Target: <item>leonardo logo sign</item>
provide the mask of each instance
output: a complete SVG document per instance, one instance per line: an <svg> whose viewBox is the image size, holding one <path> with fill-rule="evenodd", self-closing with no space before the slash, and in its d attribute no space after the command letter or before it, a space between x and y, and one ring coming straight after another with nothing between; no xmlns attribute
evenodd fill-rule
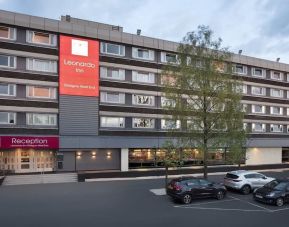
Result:
<svg viewBox="0 0 289 227"><path fill-rule="evenodd" d="M89 96L99 96L99 42L95 40L91 40L73 37L65 36L60 36L60 91L60 95L66 95Z"/></svg>

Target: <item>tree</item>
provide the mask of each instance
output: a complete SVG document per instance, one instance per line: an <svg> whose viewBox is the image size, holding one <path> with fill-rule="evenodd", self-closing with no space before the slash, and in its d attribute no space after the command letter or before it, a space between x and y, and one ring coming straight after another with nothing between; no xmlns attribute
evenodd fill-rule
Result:
<svg viewBox="0 0 289 227"><path fill-rule="evenodd" d="M240 87L241 83L236 76L232 74L231 54L227 48L221 47L222 39L213 40L213 32L207 26L199 26L197 32L188 32L178 47L178 54L169 56L169 63L163 70L162 74L163 92L168 103L165 108L171 117L171 121L182 121L182 130L170 130L168 133L178 140L182 147L195 148L201 152L203 157L204 173L204 178L207 178L208 155L209 149L214 148L226 147L232 154L240 152L246 139L243 127L243 121L244 115L241 103L241 98Z"/></svg>

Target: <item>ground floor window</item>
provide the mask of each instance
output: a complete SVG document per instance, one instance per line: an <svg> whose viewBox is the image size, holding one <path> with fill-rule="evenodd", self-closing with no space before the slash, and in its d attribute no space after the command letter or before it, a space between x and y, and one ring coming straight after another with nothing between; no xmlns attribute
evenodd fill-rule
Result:
<svg viewBox="0 0 289 227"><path fill-rule="evenodd" d="M283 163L288 162L289 162L289 148L283 148L282 151L282 161Z"/></svg>
<svg viewBox="0 0 289 227"><path fill-rule="evenodd" d="M144 149L139 148L135 149L129 149L129 168L150 168L163 167L163 162L165 155L165 150L161 149ZM183 166L203 165L203 154L197 149L189 149L187 150L180 150L180 162L182 159ZM210 149L208 155L208 165L218 165L227 163L227 154L230 152L225 148L218 148L214 149ZM182 152L187 153L186 157L183 156ZM241 162L244 163L245 159Z"/></svg>

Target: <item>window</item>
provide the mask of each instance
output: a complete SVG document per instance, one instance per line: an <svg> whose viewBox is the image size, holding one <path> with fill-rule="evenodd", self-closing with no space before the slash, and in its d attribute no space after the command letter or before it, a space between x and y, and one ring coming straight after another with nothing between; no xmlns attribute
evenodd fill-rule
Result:
<svg viewBox="0 0 289 227"><path fill-rule="evenodd" d="M146 60L150 60L153 61L154 59L154 51L152 50L137 48L133 47L132 50L132 57L135 58Z"/></svg>
<svg viewBox="0 0 289 227"><path fill-rule="evenodd" d="M243 74L243 75L247 74L247 67L243 65L238 65L238 64L234 66L233 67L233 72L237 74Z"/></svg>
<svg viewBox="0 0 289 227"><path fill-rule="evenodd" d="M247 85L243 84L239 84L241 85L237 85L236 90L238 93L247 94Z"/></svg>
<svg viewBox="0 0 289 227"><path fill-rule="evenodd" d="M39 71L44 72L56 73L57 71L57 62L52 60L37 59L33 59L29 58L27 60L27 67L26 65L27 70Z"/></svg>
<svg viewBox="0 0 289 227"><path fill-rule="evenodd" d="M283 108L282 107L278 107L274 106L275 107L270 107L270 113L274 115L283 115Z"/></svg>
<svg viewBox="0 0 289 227"><path fill-rule="evenodd" d="M57 36L53 34L46 33L33 31L27 31L26 36L26 41L30 43L45 45L50 46L56 46L57 44Z"/></svg>
<svg viewBox="0 0 289 227"><path fill-rule="evenodd" d="M16 57L12 56L4 55L0 55L0 67L15 68L16 68Z"/></svg>
<svg viewBox="0 0 289 227"><path fill-rule="evenodd" d="M179 63L177 54L162 52L161 53L161 62L166 63L177 63L175 64Z"/></svg>
<svg viewBox="0 0 289 227"><path fill-rule="evenodd" d="M265 94L266 89L263 87L252 86L251 89L252 94L256 95L260 95L264 96Z"/></svg>
<svg viewBox="0 0 289 227"><path fill-rule="evenodd" d="M136 71L132 71L132 81L136 82L149 83L155 83L155 75L154 73L140 72Z"/></svg>
<svg viewBox="0 0 289 227"><path fill-rule="evenodd" d="M0 83L0 96L16 96L16 85L14 84L10 84Z"/></svg>
<svg viewBox="0 0 289 227"><path fill-rule="evenodd" d="M252 75L256 77L265 77L265 72L267 72L263 69L259 68L252 68Z"/></svg>
<svg viewBox="0 0 289 227"><path fill-rule="evenodd" d="M120 45L116 44L108 43L101 42L101 53L108 54L112 55L125 56L125 46Z"/></svg>
<svg viewBox="0 0 289 227"><path fill-rule="evenodd" d="M276 97L281 98L283 97L283 90L279 89L277 89L271 88L270 90L270 94L272 97Z"/></svg>
<svg viewBox="0 0 289 227"><path fill-rule="evenodd" d="M155 123L154 119L148 118L133 118L133 128L154 128L154 123Z"/></svg>
<svg viewBox="0 0 289 227"><path fill-rule="evenodd" d="M125 95L124 93L112 92L101 92L100 94L101 102L112 103L124 104L125 102Z"/></svg>
<svg viewBox="0 0 289 227"><path fill-rule="evenodd" d="M265 114L265 106L259 105L252 105L252 113L258 113Z"/></svg>
<svg viewBox="0 0 289 227"><path fill-rule="evenodd" d="M270 131L273 132L283 132L283 125L275 124L270 124Z"/></svg>
<svg viewBox="0 0 289 227"><path fill-rule="evenodd" d="M109 127L124 128L125 122L125 121L124 117L101 117L100 121L101 125L101 127Z"/></svg>
<svg viewBox="0 0 289 227"><path fill-rule="evenodd" d="M265 132L266 130L266 125L261 123L252 123L252 132Z"/></svg>
<svg viewBox="0 0 289 227"><path fill-rule="evenodd" d="M125 70L123 69L112 68L100 67L100 77L102 78L118 80L125 80Z"/></svg>
<svg viewBox="0 0 289 227"><path fill-rule="evenodd" d="M27 86L27 97L37 98L56 99L56 88L49 87L33 86Z"/></svg>
<svg viewBox="0 0 289 227"><path fill-rule="evenodd" d="M248 104L243 103L242 105L241 103L242 107L242 111L246 113L248 108Z"/></svg>
<svg viewBox="0 0 289 227"><path fill-rule="evenodd" d="M155 100L154 96L140 95L132 95L132 103L135 105L141 105L150 106L154 106L154 102Z"/></svg>
<svg viewBox="0 0 289 227"><path fill-rule="evenodd" d="M180 129L181 125L181 124L180 120L165 119L161 119L161 128L164 129Z"/></svg>
<svg viewBox="0 0 289 227"><path fill-rule="evenodd" d="M16 29L14 28L2 26L0 26L0 39L4 39L15 40L16 38Z"/></svg>
<svg viewBox="0 0 289 227"><path fill-rule="evenodd" d="M275 71L271 71L271 79L278 80L283 80L283 73Z"/></svg>
<svg viewBox="0 0 289 227"><path fill-rule="evenodd" d="M174 86L176 86L177 79L175 79L177 78L172 76L166 75L161 75L161 85Z"/></svg>
<svg viewBox="0 0 289 227"><path fill-rule="evenodd" d="M45 114L31 113L27 113L27 124L30 125L35 125L52 126L56 126L57 124L57 115L55 114Z"/></svg>
<svg viewBox="0 0 289 227"><path fill-rule="evenodd" d="M243 123L243 130L247 131L248 129L248 123Z"/></svg>
<svg viewBox="0 0 289 227"><path fill-rule="evenodd" d="M16 113L8 112L0 112L0 124L16 124Z"/></svg>
<svg viewBox="0 0 289 227"><path fill-rule="evenodd" d="M175 107L176 103L175 100L166 98L165 97L161 97L161 107Z"/></svg>

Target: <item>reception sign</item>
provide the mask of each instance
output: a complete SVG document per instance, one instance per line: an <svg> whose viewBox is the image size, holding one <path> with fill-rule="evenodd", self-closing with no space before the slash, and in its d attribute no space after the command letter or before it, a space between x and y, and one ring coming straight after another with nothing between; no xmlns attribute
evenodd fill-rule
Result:
<svg viewBox="0 0 289 227"><path fill-rule="evenodd" d="M58 149L59 147L59 137L45 137L17 136L1 136L0 139L0 148L3 149L22 148L28 148L47 149Z"/></svg>
<svg viewBox="0 0 289 227"><path fill-rule="evenodd" d="M60 95L94 96L99 96L99 41L60 35L60 54L59 58L60 76Z"/></svg>

